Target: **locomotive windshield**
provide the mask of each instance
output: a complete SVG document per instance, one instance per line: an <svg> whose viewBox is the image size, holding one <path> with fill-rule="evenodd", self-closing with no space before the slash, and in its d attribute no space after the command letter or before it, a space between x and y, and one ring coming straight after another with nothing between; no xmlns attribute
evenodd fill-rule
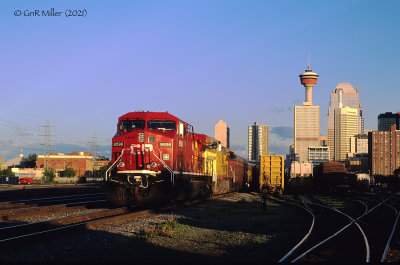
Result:
<svg viewBox="0 0 400 265"><path fill-rule="evenodd" d="M161 130L174 130L176 129L176 125L175 121L165 120L150 120L147 125L148 129Z"/></svg>
<svg viewBox="0 0 400 265"><path fill-rule="evenodd" d="M119 125L119 130L121 131L125 131L123 130L129 131L137 129L144 129L145 127L145 121L143 120L122 120Z"/></svg>

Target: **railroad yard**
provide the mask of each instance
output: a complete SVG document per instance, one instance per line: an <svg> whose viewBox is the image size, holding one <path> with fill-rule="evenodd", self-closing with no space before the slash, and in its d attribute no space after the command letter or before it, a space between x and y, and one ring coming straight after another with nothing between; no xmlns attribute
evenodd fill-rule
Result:
<svg viewBox="0 0 400 265"><path fill-rule="evenodd" d="M0 190L0 261L5 262L118 262L158 262L272 262L283 261L330 262L399 261L400 239L397 227L400 205L400 195L383 191L377 192L355 192L344 195L286 195L263 197L258 193L232 193L221 196L216 196L205 201L193 201L180 204L174 203L143 209L132 207L115 207L107 201L103 186L98 184L82 185L33 186L26 189L10 190Z"/></svg>

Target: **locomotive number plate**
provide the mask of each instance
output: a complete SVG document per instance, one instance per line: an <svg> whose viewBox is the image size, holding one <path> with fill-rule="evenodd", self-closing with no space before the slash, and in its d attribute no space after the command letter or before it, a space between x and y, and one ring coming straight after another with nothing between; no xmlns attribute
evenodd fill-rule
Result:
<svg viewBox="0 0 400 265"><path fill-rule="evenodd" d="M140 142L144 142L144 133L138 133L138 141Z"/></svg>
<svg viewBox="0 0 400 265"><path fill-rule="evenodd" d="M161 147L172 147L172 143L168 142L166 143L160 142L159 145Z"/></svg>
<svg viewBox="0 0 400 265"><path fill-rule="evenodd" d="M123 147L124 146L124 142L114 142L113 145L113 147Z"/></svg>

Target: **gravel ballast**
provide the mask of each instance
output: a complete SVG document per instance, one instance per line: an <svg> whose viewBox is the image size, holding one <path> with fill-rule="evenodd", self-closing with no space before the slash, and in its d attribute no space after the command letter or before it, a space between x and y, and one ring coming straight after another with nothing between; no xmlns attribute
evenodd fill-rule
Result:
<svg viewBox="0 0 400 265"><path fill-rule="evenodd" d="M0 248L0 260L16 262L36 262L40 261L57 262L69 261L90 262L176 262L250 262L277 261L288 251L307 233L311 220L307 214L301 209L269 201L266 209L262 204L259 194L238 193L232 196L205 202L173 211L167 211L114 225L105 225L95 231L81 230L63 233L58 236L49 235L39 240L33 240L30 245L30 238L23 241L24 248Z"/></svg>

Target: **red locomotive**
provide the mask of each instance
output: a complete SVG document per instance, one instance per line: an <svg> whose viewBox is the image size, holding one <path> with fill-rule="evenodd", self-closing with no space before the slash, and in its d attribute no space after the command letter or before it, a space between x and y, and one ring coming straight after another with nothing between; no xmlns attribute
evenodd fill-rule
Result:
<svg viewBox="0 0 400 265"><path fill-rule="evenodd" d="M118 205L138 204L149 197L170 197L187 199L239 190L244 187L248 187L251 180L251 176L248 163L243 159L235 155L231 149L222 147L216 140L203 134L194 133L193 126L166 112L130 112L118 118L117 132L112 140L112 165L106 173L107 193L109 200Z"/></svg>

